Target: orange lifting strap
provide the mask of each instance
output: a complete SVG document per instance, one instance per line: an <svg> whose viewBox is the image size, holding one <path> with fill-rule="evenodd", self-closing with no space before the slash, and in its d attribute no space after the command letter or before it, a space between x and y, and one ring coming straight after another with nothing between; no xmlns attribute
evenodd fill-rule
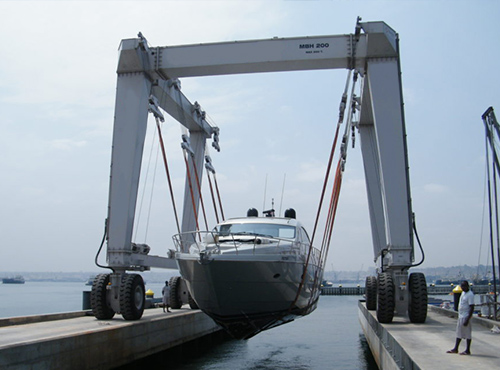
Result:
<svg viewBox="0 0 500 370"><path fill-rule="evenodd" d="M339 117L325 175L323 186L318 207L312 235L308 253L301 282L299 285L295 299L288 310L292 310L297 301L301 291L305 283L307 269L312 256L313 247L320 216L333 162L333 160L337 144L340 128L344 120L344 114L347 104L348 90L352 71L349 70L344 91L339 108ZM324 266L327 257L332 234L335 217L340 195L342 179L343 169L345 162L345 155L341 153L341 158L339 159L335 175L330 202L328 209L328 214L325 226L318 262L320 267ZM358 75L355 71L350 98L350 108L346 130L348 134L352 121L352 117L355 109L354 90ZM316 271L313 287L317 285L319 276L318 275L319 267ZM314 295L311 295L311 301Z"/></svg>

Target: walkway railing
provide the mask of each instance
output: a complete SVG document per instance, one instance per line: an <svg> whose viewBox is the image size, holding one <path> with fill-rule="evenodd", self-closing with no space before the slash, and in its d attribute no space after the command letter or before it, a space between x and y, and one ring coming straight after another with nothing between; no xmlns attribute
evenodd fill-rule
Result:
<svg viewBox="0 0 500 370"><path fill-rule="evenodd" d="M338 286L332 286L322 287L321 295L365 295L365 286L347 287L340 285ZM431 286L433 285L427 287L428 295L446 295L452 293L454 286ZM472 287L472 291L476 294L486 294L491 292L493 288L487 285L477 285Z"/></svg>

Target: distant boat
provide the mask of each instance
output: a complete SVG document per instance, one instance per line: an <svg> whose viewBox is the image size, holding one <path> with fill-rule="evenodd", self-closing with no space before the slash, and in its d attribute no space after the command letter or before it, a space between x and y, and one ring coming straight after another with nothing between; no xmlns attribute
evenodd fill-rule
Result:
<svg viewBox="0 0 500 370"><path fill-rule="evenodd" d="M21 276L19 275L13 278L3 278L2 280L3 284L23 284L25 283L25 279Z"/></svg>
<svg viewBox="0 0 500 370"><path fill-rule="evenodd" d="M90 276L88 280L86 281L85 285L88 286L92 286L93 284L93 282L95 278L95 276Z"/></svg>

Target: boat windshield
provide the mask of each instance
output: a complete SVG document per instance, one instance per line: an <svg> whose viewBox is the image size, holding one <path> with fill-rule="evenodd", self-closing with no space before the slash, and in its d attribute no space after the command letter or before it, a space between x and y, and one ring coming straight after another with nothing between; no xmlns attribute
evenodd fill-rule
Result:
<svg viewBox="0 0 500 370"><path fill-rule="evenodd" d="M225 224L217 226L216 231L220 236L239 235L252 235L291 239L295 239L296 233L296 229L294 226L274 224L258 223L234 223L230 224Z"/></svg>

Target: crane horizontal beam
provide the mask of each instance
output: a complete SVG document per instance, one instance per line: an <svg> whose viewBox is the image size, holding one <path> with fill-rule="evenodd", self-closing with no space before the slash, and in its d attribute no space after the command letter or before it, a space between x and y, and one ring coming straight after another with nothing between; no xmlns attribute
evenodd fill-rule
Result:
<svg viewBox="0 0 500 370"><path fill-rule="evenodd" d="M143 39L122 39L120 60L118 66L118 73L147 72L154 78L173 79L181 77L208 76L264 72L334 69L355 69L363 71L369 58L390 58L399 56L393 39L395 32L383 22L365 22L360 25L368 33L339 35L266 39L159 47L148 47ZM148 57L132 52L139 47L146 51Z"/></svg>

